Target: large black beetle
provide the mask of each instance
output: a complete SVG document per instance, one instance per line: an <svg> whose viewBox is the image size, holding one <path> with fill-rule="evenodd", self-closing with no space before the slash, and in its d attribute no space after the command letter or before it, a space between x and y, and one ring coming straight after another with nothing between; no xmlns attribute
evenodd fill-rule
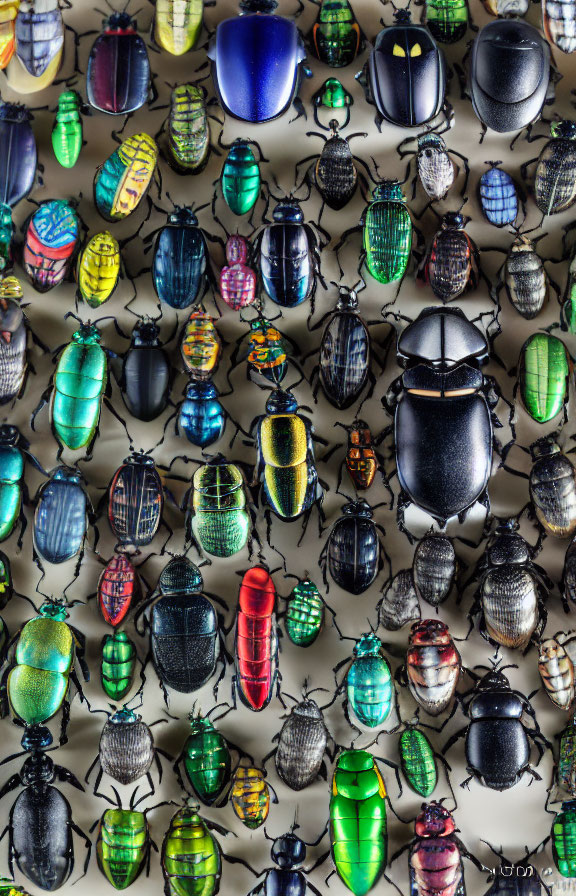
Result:
<svg viewBox="0 0 576 896"><path fill-rule="evenodd" d="M410 537L404 525L404 511L410 503L415 504L445 527L447 520L457 515L461 523L473 505L479 501L489 510L487 487L491 472L494 439L492 427L501 425L493 411L500 397L495 381L480 371L489 358L487 338L458 308L426 308L398 337L397 349L398 361L406 370L391 385L381 403L394 418L397 473L401 491L398 503L398 522L401 529Z"/></svg>

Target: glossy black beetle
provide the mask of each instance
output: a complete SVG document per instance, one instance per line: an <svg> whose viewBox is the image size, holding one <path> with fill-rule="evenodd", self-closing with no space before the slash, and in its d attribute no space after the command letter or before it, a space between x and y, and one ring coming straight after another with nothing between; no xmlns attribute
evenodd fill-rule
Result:
<svg viewBox="0 0 576 896"><path fill-rule="evenodd" d="M273 840L270 854L275 866L260 872L265 877L246 896L256 896L261 892L269 896L305 896L308 889L316 896L323 896L307 876L327 858L327 853L318 858L312 867L305 871L302 866L306 858L306 846L315 844L308 844L295 835L293 831L298 826L294 825L291 831ZM265 831L266 839L272 840ZM251 869L256 875L257 872Z"/></svg>
<svg viewBox="0 0 576 896"><path fill-rule="evenodd" d="M406 371L391 384L382 404L389 413L393 414L397 471L401 492L398 503L397 517L401 529L412 539L404 524L404 512L412 502L445 526L449 518L457 515L461 523L473 505L479 502L489 509L487 488L491 472L494 439L492 426L501 425L493 412L500 396L495 381L481 372L481 368L488 360L488 341L482 332L468 320L459 308L426 308L398 337L397 358Z"/></svg>
<svg viewBox="0 0 576 896"><path fill-rule="evenodd" d="M517 667L505 666L500 669L496 668L489 669L483 677L478 680L474 688L461 696L461 702L470 721L468 726L455 733L447 742L443 750L444 754L462 737L466 738L465 746L467 769L470 775L461 786L466 786L473 777L483 785L495 790L502 791L514 786L526 771L537 780L542 780L530 765L530 739L536 745L540 760L549 744L540 731L529 698L511 688L503 669ZM533 719L534 727L528 728L521 719L525 713Z"/></svg>
<svg viewBox="0 0 576 896"><path fill-rule="evenodd" d="M349 593L357 595L367 590L383 567L383 555L388 560L387 554L382 547L378 533L385 535L385 530L372 520L373 510L365 500L345 504L342 509L342 516L336 520L320 556L320 563L323 571L324 581L327 587L326 569L327 565L332 578L337 585Z"/></svg>
<svg viewBox="0 0 576 896"><path fill-rule="evenodd" d="M88 850L84 866L85 875L90 857L91 843L86 834L74 823L69 802L53 784L54 780L68 783L80 790L85 790L75 776L67 769L54 763L46 752L52 742L52 735L46 727L36 725L25 729L21 742L24 752L30 754L24 763L20 772L12 776L0 790L0 799L20 786L25 787L11 808L8 824L2 835L8 832L9 838L8 867L13 876L15 862L21 873L41 889L51 891L58 889L69 879L74 867L73 832L85 841ZM19 753L4 759L3 764L23 754Z"/></svg>
<svg viewBox="0 0 576 896"><path fill-rule="evenodd" d="M123 357L119 384L124 401L130 413L139 420L148 422L159 416L167 405L172 377L172 371L168 355L161 343L159 327L154 320L144 317L135 324L132 334L130 347Z"/></svg>

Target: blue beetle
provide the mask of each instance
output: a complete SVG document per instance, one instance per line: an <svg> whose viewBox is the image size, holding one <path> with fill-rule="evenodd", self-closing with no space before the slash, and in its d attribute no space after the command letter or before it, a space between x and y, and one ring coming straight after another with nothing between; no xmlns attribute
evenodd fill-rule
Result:
<svg viewBox="0 0 576 896"><path fill-rule="evenodd" d="M207 279L210 274L207 238L211 239L199 225L194 211L188 207L177 207L169 214L167 223L157 234L153 252L152 269L153 286L160 301L178 310L190 307L200 301L207 287Z"/></svg>
<svg viewBox="0 0 576 896"><path fill-rule="evenodd" d="M518 215L519 207L519 200L517 188L511 176L505 171L497 167L500 162L488 162L489 168L480 178L478 190L480 205L485 216L490 223L498 227L513 225Z"/></svg>
<svg viewBox="0 0 576 896"><path fill-rule="evenodd" d="M34 3L22 4L16 17L15 24L16 55L26 70L34 77L38 77L42 75L57 55L62 53L64 44L64 25L61 11L59 7L59 0L45 0L42 10L36 9Z"/></svg>
<svg viewBox="0 0 576 896"><path fill-rule="evenodd" d="M181 402L176 425L177 432L181 431L192 444L203 449L216 442L222 436L226 423L226 412L218 399L219 393L212 382L198 382L190 381L186 388L184 401Z"/></svg>
<svg viewBox="0 0 576 896"><path fill-rule="evenodd" d="M309 298L313 299L316 287L316 281L318 277L325 289L325 284L320 272L319 250L324 247L324 243L320 243L311 225L304 223L303 212L296 201L280 201L273 212L273 223L266 225L258 236L255 245L255 255L258 260L262 282L267 294L274 302L283 307L296 307Z"/></svg>
<svg viewBox="0 0 576 896"><path fill-rule="evenodd" d="M88 102L94 109L114 115L130 113L140 108L147 101L150 85L150 66L145 42L137 32L135 23L130 14L124 12L113 14L105 20L103 33L94 42L89 56L86 80Z"/></svg>
<svg viewBox="0 0 576 896"><path fill-rule="evenodd" d="M41 203L36 211L29 218L26 227L22 258L23 267L30 281L37 291L46 292L57 286L69 277L74 262L80 245L80 221L72 202L58 199Z"/></svg>
<svg viewBox="0 0 576 896"><path fill-rule="evenodd" d="M304 63L306 53L303 40L295 24L287 19L273 14L277 6L276 0L240 0L240 16L226 19L219 24L206 54L212 60L212 75L217 96L224 111L237 119L257 123L269 121L283 114L293 102L299 115L305 115L302 102L297 96L302 71L309 77L311 73Z"/></svg>
<svg viewBox="0 0 576 896"><path fill-rule="evenodd" d="M56 564L62 563L74 557L82 548L87 529L88 516L91 509L87 495L82 484L83 476L77 468L61 465L53 471L48 481L41 486L37 494L33 529L35 554L36 561L41 568L38 557L49 563ZM82 558L81 552L77 567L78 569Z"/></svg>
<svg viewBox="0 0 576 896"><path fill-rule="evenodd" d="M31 124L31 113L24 105L0 102L0 203L12 207L29 194L34 183L37 165L37 147Z"/></svg>

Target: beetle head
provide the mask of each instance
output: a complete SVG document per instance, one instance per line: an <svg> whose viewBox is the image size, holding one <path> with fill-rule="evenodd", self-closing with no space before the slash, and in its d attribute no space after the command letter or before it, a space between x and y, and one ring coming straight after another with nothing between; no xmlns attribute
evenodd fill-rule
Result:
<svg viewBox="0 0 576 896"><path fill-rule="evenodd" d="M279 414L296 413L298 406L296 398L290 393L280 389L272 391L266 403L266 414Z"/></svg>
<svg viewBox="0 0 576 896"><path fill-rule="evenodd" d="M449 644L451 640L450 632L446 624L438 619L429 619L415 622L411 627L409 639L410 645L426 645Z"/></svg>
<svg viewBox="0 0 576 896"><path fill-rule="evenodd" d="M501 690L510 690L510 684L503 671L496 668L492 668L476 683L476 688L478 691Z"/></svg>
<svg viewBox="0 0 576 896"><path fill-rule="evenodd" d="M159 346L159 329L156 323L148 317L144 317L138 321L134 327L132 334L132 342L133 346L144 347L152 347Z"/></svg>
<svg viewBox="0 0 576 896"><path fill-rule="evenodd" d="M302 210L295 200L291 201L285 201L279 202L273 211L273 220L277 223L283 223L302 224L304 221L304 216Z"/></svg>
<svg viewBox="0 0 576 896"><path fill-rule="evenodd" d="M125 705L120 709L114 712L110 717L108 721L110 724L117 725L129 725L134 724L141 720L141 716L132 709Z"/></svg>
<svg viewBox="0 0 576 896"><path fill-rule="evenodd" d="M372 197L372 201L392 201L405 203L405 198L402 191L402 188L399 182L395 180L385 180L376 185L373 190Z"/></svg>
<svg viewBox="0 0 576 896"><path fill-rule="evenodd" d="M422 810L415 822L415 832L417 836L423 838L448 836L455 831L455 823L450 811L438 802L434 801L422 804Z"/></svg>
<svg viewBox="0 0 576 896"><path fill-rule="evenodd" d="M10 424L2 424L0 427L0 444L3 445L17 446L21 443L22 439L21 433L17 427Z"/></svg>
<svg viewBox="0 0 576 896"><path fill-rule="evenodd" d="M288 833L275 839L271 848L271 856L273 861L282 869L291 869L300 865L305 861L306 855L306 846L304 842L293 833Z"/></svg>
<svg viewBox="0 0 576 896"><path fill-rule="evenodd" d="M418 136L417 141L418 152L431 156L436 152L446 152L446 146L445 142L441 136L433 132L429 132Z"/></svg>
<svg viewBox="0 0 576 896"><path fill-rule="evenodd" d="M380 640L375 633L371 632L362 635L356 643L353 650L354 656L378 656L382 647Z"/></svg>
<svg viewBox="0 0 576 896"><path fill-rule="evenodd" d="M312 720L323 720L323 714L315 700L310 698L306 698L292 708L292 714L296 714Z"/></svg>
<svg viewBox="0 0 576 896"><path fill-rule="evenodd" d="M466 217L459 212L448 212L443 216L442 223L442 229L449 229L460 230L464 228L466 221Z"/></svg>
<svg viewBox="0 0 576 896"><path fill-rule="evenodd" d="M373 514L371 507L365 500L358 500L360 501L351 502L344 505L342 509L342 514L345 515L357 516L367 518L372 518Z"/></svg>
<svg viewBox="0 0 576 896"><path fill-rule="evenodd" d="M554 454L561 453L561 449L554 435L549 435L535 441L530 447L530 452L531 456L534 461L541 457L549 456Z"/></svg>

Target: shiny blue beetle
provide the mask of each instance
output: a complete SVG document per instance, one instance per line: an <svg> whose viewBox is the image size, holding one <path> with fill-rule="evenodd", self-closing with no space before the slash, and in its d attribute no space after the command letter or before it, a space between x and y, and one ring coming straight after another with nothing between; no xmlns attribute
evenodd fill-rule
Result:
<svg viewBox="0 0 576 896"><path fill-rule="evenodd" d="M316 289L316 278L320 276L319 242L312 227L305 223L302 211L297 203L289 202L280 202L273 211L273 223L266 225L257 238L256 249L262 283L267 294L274 302L283 307L294 307L313 297Z"/></svg>
<svg viewBox="0 0 576 896"><path fill-rule="evenodd" d="M41 559L54 564L63 563L76 555L82 547L87 528L88 499L82 484L82 474L76 469L62 465L56 468L48 481L39 489L34 520L34 547Z"/></svg>
<svg viewBox="0 0 576 896"><path fill-rule="evenodd" d="M178 430L183 433L192 444L203 449L216 442L221 436L224 430L226 422L226 413L218 398L219 393L212 382L190 382L186 388L185 397L180 406L177 423Z"/></svg>
<svg viewBox="0 0 576 896"><path fill-rule="evenodd" d="M498 163L489 163L491 167L481 176L479 184L479 198L483 212L488 221L498 227L503 227L514 223L518 215L519 203L516 186L511 176L505 171L497 167Z"/></svg>

